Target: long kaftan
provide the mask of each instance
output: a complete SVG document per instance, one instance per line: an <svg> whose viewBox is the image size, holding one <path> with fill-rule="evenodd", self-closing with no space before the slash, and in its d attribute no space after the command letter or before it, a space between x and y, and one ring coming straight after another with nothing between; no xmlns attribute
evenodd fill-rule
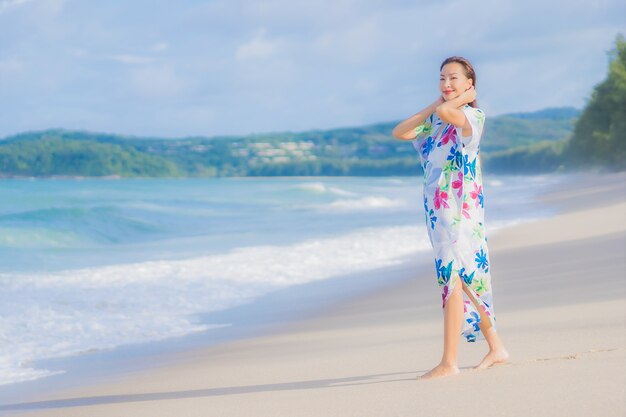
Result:
<svg viewBox="0 0 626 417"><path fill-rule="evenodd" d="M444 122L434 113L427 118L424 123L416 128L417 137L411 142L419 154L424 173L424 205L426 225L430 241L434 251L437 277L442 296L442 310L459 278L463 280L480 307L490 319L492 327L496 330L496 319L493 307L493 297L489 267L489 255L484 220L484 202L481 165L478 157L480 140L486 118L483 111L465 104L461 109L471 124L472 132L470 136L462 137L462 128ZM464 323L461 333L469 343L485 337L479 329L480 315L466 293L462 291L464 304Z"/></svg>

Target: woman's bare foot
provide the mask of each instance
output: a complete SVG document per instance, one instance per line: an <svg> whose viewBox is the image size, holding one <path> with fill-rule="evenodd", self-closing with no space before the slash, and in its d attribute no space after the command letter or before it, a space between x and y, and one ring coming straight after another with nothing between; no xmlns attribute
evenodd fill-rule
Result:
<svg viewBox="0 0 626 417"><path fill-rule="evenodd" d="M446 365L441 363L428 372L420 376L417 376L417 379L427 379L459 374L460 372L459 367L452 365Z"/></svg>
<svg viewBox="0 0 626 417"><path fill-rule="evenodd" d="M476 370L480 370L485 369L495 364L508 362L509 355L507 351L503 348L496 350L490 350L480 363L476 366L471 369Z"/></svg>

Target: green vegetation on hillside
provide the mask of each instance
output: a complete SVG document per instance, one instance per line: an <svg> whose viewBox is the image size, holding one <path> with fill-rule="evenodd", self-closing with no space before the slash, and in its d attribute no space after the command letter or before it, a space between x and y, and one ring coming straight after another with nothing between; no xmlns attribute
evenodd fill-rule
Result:
<svg viewBox="0 0 626 417"><path fill-rule="evenodd" d="M8 142L0 146L0 174L4 175L45 176L62 175L67 176L107 176L116 175L126 177L147 177L178 176L179 172L175 164L161 157L146 154L138 151L132 147L98 142L91 140L74 140L52 135L43 134L39 140L25 140Z"/></svg>
<svg viewBox="0 0 626 417"><path fill-rule="evenodd" d="M410 142L393 139L390 134L395 123L380 123L362 127L319 130L297 133L289 132L206 138L200 137L177 139L147 138L62 130L23 133L0 141L0 176L106 176L117 175L122 177L145 176L270 176L379 175L421 175L419 157ZM490 163L490 156L504 150L503 158L505 168L529 145L539 142L559 142L572 132L578 111L572 108L544 110L540 112L490 117L481 145L482 160L496 169L500 166L498 162Z"/></svg>

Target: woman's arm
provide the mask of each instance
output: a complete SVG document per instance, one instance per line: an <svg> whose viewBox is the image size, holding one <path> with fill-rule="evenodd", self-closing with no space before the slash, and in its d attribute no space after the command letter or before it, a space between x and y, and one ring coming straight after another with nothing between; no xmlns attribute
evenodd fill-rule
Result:
<svg viewBox="0 0 626 417"><path fill-rule="evenodd" d="M413 140L416 136L415 128L421 124L432 114L436 111L436 108L444 102L443 98L440 96L437 100L422 110L401 122L393 129L392 134L395 138L402 140Z"/></svg>
<svg viewBox="0 0 626 417"><path fill-rule="evenodd" d="M462 135L467 136L471 134L471 127L464 113L458 108L467 103L471 103L476 98L476 92L473 86L472 86L462 94L451 100L445 102L436 108L436 113L442 121L453 124L454 126L463 128Z"/></svg>

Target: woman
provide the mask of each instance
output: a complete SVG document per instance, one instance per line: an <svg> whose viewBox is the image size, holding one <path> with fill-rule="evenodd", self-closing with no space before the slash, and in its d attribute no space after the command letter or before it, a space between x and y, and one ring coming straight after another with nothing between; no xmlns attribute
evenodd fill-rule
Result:
<svg viewBox="0 0 626 417"><path fill-rule="evenodd" d="M465 58L454 56L446 59L441 63L439 88L442 95L429 106L398 124L391 133L397 139L410 140L419 154L424 173L424 204L426 225L435 257L435 264L438 281L442 294L442 307L444 315L444 350L441 362L434 368L417 379L425 379L458 374L457 355L459 333L465 337L467 342L474 342L478 338L487 340L489 351L482 361L472 369L483 369L498 363L506 362L509 356L497 334L489 267L489 259L484 220L484 202L482 186L482 172L479 157L479 144L486 116L476 103L476 75L472 66Z"/></svg>

